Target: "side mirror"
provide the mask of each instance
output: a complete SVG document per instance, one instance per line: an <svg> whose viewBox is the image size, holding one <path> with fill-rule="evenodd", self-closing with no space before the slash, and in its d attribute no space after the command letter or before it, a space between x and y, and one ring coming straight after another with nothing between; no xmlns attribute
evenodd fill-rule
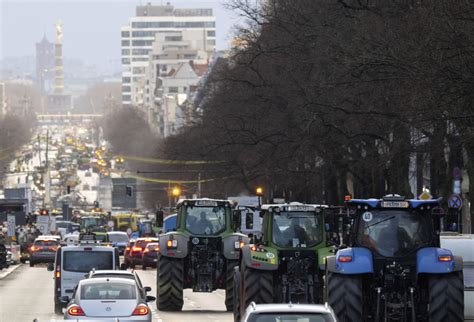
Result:
<svg viewBox="0 0 474 322"><path fill-rule="evenodd" d="M145 292L150 292L152 290L151 287L147 286L145 287L144 288Z"/></svg>
<svg viewBox="0 0 474 322"><path fill-rule="evenodd" d="M62 296L58 299L60 299L60 302L64 303L68 303L69 301L69 297L67 296Z"/></svg>
<svg viewBox="0 0 474 322"><path fill-rule="evenodd" d="M47 270L50 271L54 271L54 263L51 263L51 262L47 264Z"/></svg>
<svg viewBox="0 0 474 322"><path fill-rule="evenodd" d="M120 270L127 270L127 265L125 263L121 263L123 264L120 264Z"/></svg>
<svg viewBox="0 0 474 322"><path fill-rule="evenodd" d="M152 296L148 296L147 294L146 298L146 302L151 302L156 301L156 297Z"/></svg>
<svg viewBox="0 0 474 322"><path fill-rule="evenodd" d="M250 212L247 212L245 218L245 223L246 229L250 229L249 230L253 229L253 226L254 214Z"/></svg>
<svg viewBox="0 0 474 322"><path fill-rule="evenodd" d="M241 226L241 217L242 211L240 210L234 210L233 212L233 216L232 220L234 228L234 230L239 230Z"/></svg>

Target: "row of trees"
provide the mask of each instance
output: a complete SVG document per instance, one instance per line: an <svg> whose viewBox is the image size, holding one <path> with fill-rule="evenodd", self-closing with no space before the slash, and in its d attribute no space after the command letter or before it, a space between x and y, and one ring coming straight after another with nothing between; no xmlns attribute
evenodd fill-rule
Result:
<svg viewBox="0 0 474 322"><path fill-rule="evenodd" d="M223 161L201 168L208 178L225 178L205 185L209 193L216 196L253 190L256 185L264 185L269 196L309 202L340 203L344 194L351 193L358 197L375 197L390 192L412 196L410 182L416 184L418 194L426 185L433 195L446 197L451 192L452 170L455 166L466 170L474 183L474 83L474 4L468 0L425 1L421 0L384 1L380 0L268 0L259 5L243 0L233 0L227 5L246 19L246 24L237 28L238 45L226 62L216 63L206 85L200 106L204 111L195 117L195 124L186 128L178 135L167 140L161 155L182 160L199 159ZM474 185L471 185L470 197L474 202Z"/></svg>

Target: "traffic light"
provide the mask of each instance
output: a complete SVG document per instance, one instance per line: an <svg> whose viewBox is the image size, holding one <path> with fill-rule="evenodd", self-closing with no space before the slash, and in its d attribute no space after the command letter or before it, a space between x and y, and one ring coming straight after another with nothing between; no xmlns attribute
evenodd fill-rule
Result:
<svg viewBox="0 0 474 322"><path fill-rule="evenodd" d="M40 211L40 215L43 216L47 216L49 215L49 211L46 209L41 209Z"/></svg>
<svg viewBox="0 0 474 322"><path fill-rule="evenodd" d="M126 186L126 195L130 197L131 197L133 193L132 188L131 186Z"/></svg>

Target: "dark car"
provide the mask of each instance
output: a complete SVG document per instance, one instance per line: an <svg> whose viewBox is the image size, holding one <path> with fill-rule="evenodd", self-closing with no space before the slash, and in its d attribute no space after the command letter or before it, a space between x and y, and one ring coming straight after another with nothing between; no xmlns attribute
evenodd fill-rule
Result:
<svg viewBox="0 0 474 322"><path fill-rule="evenodd" d="M146 270L147 267L151 267L156 268L157 266L159 247L159 243L157 242L154 242L147 244L142 254L142 270Z"/></svg>
<svg viewBox="0 0 474 322"><path fill-rule="evenodd" d="M34 243L30 246L29 251L29 264L31 268L36 264L41 263L45 263L54 262L57 248L58 250L59 242L57 239L47 239L39 237L40 238L35 239Z"/></svg>
<svg viewBox="0 0 474 322"><path fill-rule="evenodd" d="M131 268L135 268L136 265L142 265L142 255L145 249L148 244L154 242L158 242L158 238L152 238L147 237L147 238L137 238L133 247L131 247L129 255L129 264Z"/></svg>
<svg viewBox="0 0 474 322"><path fill-rule="evenodd" d="M126 246L124 252L124 263L126 267L129 267L130 265L130 253L131 249L134 245L135 243L135 239L130 239L130 240Z"/></svg>

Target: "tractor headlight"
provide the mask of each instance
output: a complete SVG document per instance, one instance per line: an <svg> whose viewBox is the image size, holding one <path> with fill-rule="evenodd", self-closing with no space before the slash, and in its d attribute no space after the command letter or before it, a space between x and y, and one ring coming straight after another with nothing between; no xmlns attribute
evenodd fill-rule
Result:
<svg viewBox="0 0 474 322"><path fill-rule="evenodd" d="M171 240L171 239L167 241L167 248L176 248L177 246L177 240Z"/></svg>

